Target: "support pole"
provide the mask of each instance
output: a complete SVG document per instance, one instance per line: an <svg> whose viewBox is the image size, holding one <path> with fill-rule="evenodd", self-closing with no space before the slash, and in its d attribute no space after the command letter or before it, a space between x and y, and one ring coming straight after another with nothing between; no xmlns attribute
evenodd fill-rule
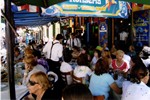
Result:
<svg viewBox="0 0 150 100"><path fill-rule="evenodd" d="M112 18L112 45L114 45L114 18Z"/></svg>
<svg viewBox="0 0 150 100"><path fill-rule="evenodd" d="M13 51L15 36L9 24L9 21L12 26L13 24L13 22L11 8L11 4L10 0L5 0L5 14L7 18L8 21L6 21L6 37L5 35L6 39L7 43L6 41L7 56L7 62L8 72L8 76L9 90L10 100L15 100L16 98L15 92L15 88L14 73L14 63L13 65L14 59L14 49Z"/></svg>

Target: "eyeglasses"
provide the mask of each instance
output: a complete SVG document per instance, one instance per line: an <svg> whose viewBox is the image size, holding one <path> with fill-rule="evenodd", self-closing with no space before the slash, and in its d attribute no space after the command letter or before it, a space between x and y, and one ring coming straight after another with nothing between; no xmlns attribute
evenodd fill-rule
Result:
<svg viewBox="0 0 150 100"><path fill-rule="evenodd" d="M37 84L39 83L29 80L28 84L31 86L35 86L33 85Z"/></svg>

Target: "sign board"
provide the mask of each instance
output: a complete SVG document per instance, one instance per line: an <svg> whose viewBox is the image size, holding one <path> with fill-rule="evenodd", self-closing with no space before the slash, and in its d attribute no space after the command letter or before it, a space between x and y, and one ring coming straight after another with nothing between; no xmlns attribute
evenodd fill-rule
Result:
<svg viewBox="0 0 150 100"><path fill-rule="evenodd" d="M134 26L136 33L136 46L137 46L141 47L145 45L149 46L150 45L149 41L150 43L149 39L150 29L150 24L149 26L150 20L150 10L142 10L144 11L140 11L134 12L134 16L133 14L134 18Z"/></svg>
<svg viewBox="0 0 150 100"><path fill-rule="evenodd" d="M108 43L108 33L107 32L108 30L106 20L105 22L101 22L99 26L99 37L100 45L104 46L103 45L104 43Z"/></svg>

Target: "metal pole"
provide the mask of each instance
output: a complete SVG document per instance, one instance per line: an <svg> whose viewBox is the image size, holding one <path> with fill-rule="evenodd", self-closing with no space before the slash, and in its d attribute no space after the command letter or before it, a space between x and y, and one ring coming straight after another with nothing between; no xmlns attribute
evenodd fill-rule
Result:
<svg viewBox="0 0 150 100"><path fill-rule="evenodd" d="M14 54L13 50L14 44L14 40L15 36L10 26L9 25L9 21L12 26L13 24L13 22L11 10L11 4L10 0L5 0L5 14L8 20L7 22L6 20L6 37L5 35L6 39L7 43L6 41L7 53L7 59L8 75L9 90L10 98L11 100L15 100L16 98L15 92L15 88L14 73L14 63L13 65L14 59Z"/></svg>
<svg viewBox="0 0 150 100"><path fill-rule="evenodd" d="M112 18L112 30L111 28L112 32L112 42L111 46L114 45L114 18Z"/></svg>

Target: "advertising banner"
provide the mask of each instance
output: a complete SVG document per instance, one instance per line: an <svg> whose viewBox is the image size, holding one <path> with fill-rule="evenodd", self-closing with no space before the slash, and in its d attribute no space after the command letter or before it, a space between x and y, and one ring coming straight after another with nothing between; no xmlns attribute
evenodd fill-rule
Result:
<svg viewBox="0 0 150 100"><path fill-rule="evenodd" d="M149 41L150 27L149 22L150 24L150 13L149 15L150 11L150 10L142 10L144 11L140 11L134 12L134 16L133 14L134 18L134 26L136 33L136 46L137 46L141 47L145 45L149 46Z"/></svg>
<svg viewBox="0 0 150 100"><path fill-rule="evenodd" d="M128 10L127 3L123 1L113 0L69 0L58 4L56 4L47 8L48 9L42 9L43 15L60 16L75 16L92 17L112 17L123 18L127 18L128 16Z"/></svg>

